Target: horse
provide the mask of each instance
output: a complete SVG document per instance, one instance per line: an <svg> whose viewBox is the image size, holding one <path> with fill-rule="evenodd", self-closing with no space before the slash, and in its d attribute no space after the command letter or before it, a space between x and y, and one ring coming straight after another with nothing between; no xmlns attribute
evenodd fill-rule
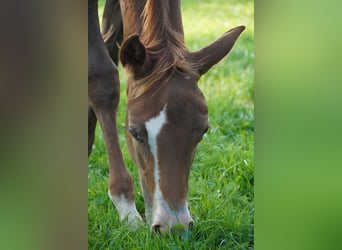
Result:
<svg viewBox="0 0 342 250"><path fill-rule="evenodd" d="M194 159L196 148L209 127L208 118L208 110L204 96L198 85L199 78L229 53L245 26L238 26L228 31L215 41L198 51L191 52L185 47L180 0L107 0L104 14L105 22L102 30L108 50L104 52L105 43L101 41L101 52L105 57L101 63L109 66L107 61L110 56L117 60L117 55L128 76L126 112L126 142L130 156L138 167L139 179L145 203L145 217L152 231L166 234L180 225L187 230L193 223L187 203L188 181L191 166ZM96 101L91 101L89 109L94 111L103 131L109 159L109 187L108 194L119 214L121 220L136 226L142 219L136 208L132 180L124 165L118 143L115 121L118 98L118 88L117 69L113 63L110 81L108 75L99 79L108 83L97 83L100 87L94 87L95 96L100 98L104 112L99 108ZM113 43L120 43L122 38L120 50L114 48ZM120 6L121 18L117 18L118 6ZM95 115L89 120L95 120ZM93 133L88 137L92 139Z"/></svg>

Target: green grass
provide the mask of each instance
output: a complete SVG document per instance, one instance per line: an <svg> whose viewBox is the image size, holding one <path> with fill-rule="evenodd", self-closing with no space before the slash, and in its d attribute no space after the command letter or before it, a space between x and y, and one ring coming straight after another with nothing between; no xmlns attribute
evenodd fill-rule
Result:
<svg viewBox="0 0 342 250"><path fill-rule="evenodd" d="M182 11L186 42L190 50L195 50L207 44L229 29L241 24L247 25L246 29L238 40L230 55L212 69L200 79L199 84L206 98L209 110L209 117L211 128L198 147L195 159L190 173L189 188L189 206L190 212L195 221L195 226L192 231L180 236L173 235L165 237L150 234L147 224L134 232L119 222L118 214L107 196L108 162L101 132L98 126L94 149L89 161L88 188L89 249L250 249L254 249L254 118L253 91L254 63L254 12L253 1L221 0L202 1L198 0L182 0ZM124 133L126 76L120 67L121 91L121 99L118 114L118 123L120 142L127 167L135 181L136 202L139 212L144 213L144 204L138 180L136 167L132 162L128 154L125 142ZM102 13L103 1L100 1L100 13Z"/></svg>

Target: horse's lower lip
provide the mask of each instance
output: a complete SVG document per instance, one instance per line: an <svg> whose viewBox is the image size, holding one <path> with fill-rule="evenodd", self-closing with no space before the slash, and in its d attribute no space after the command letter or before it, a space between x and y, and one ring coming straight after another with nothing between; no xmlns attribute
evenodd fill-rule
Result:
<svg viewBox="0 0 342 250"><path fill-rule="evenodd" d="M162 235L166 235L170 233L177 234L181 234L186 231L189 230L191 231L193 228L193 223L192 221L186 226L184 225L179 223L172 226L168 225L159 225L155 224L151 226L151 232L154 233L158 233Z"/></svg>

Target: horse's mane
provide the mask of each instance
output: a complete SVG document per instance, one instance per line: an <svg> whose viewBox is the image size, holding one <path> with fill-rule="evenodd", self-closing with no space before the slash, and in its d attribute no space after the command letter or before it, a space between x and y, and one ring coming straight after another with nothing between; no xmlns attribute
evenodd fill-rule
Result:
<svg viewBox="0 0 342 250"><path fill-rule="evenodd" d="M149 57L156 62L151 72L146 76L136 80L136 86L140 85L134 94L136 98L148 90L157 82L165 83L175 70L197 77L199 76L193 65L185 58L188 51L184 43L184 37L182 31L176 30L174 25L171 20L173 15L170 11L170 4L168 0L147 0L142 15L142 30L140 38L144 46Z"/></svg>

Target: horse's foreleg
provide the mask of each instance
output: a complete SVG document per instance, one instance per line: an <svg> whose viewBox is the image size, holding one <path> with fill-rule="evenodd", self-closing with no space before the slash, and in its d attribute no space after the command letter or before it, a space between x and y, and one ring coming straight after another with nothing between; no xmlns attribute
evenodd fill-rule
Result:
<svg viewBox="0 0 342 250"><path fill-rule="evenodd" d="M119 143L116 121L116 116L120 94L120 88L117 68L116 69L112 63L111 67L101 65L99 68L92 71L93 75L89 75L89 85L88 90L90 103L91 107L94 111L99 122L103 133L109 161L109 187L108 194L118 211L120 216L120 220L124 220L127 216L128 223L132 224L136 224L141 218L135 206L133 184L132 179L125 167Z"/></svg>
<svg viewBox="0 0 342 250"><path fill-rule="evenodd" d="M119 143L116 121L116 116L120 95L120 86L118 72L108 53L101 34L98 19L98 7L97 0L89 0L88 4L88 92L89 104L91 108L88 114L88 121L89 127L88 134L89 138L88 149L88 153L92 146L96 122L97 117L102 130L108 155L109 163L109 188L108 193L110 198L118 210L121 220L127 218L129 223L136 224L141 218L135 206L133 184L132 179L125 167Z"/></svg>

